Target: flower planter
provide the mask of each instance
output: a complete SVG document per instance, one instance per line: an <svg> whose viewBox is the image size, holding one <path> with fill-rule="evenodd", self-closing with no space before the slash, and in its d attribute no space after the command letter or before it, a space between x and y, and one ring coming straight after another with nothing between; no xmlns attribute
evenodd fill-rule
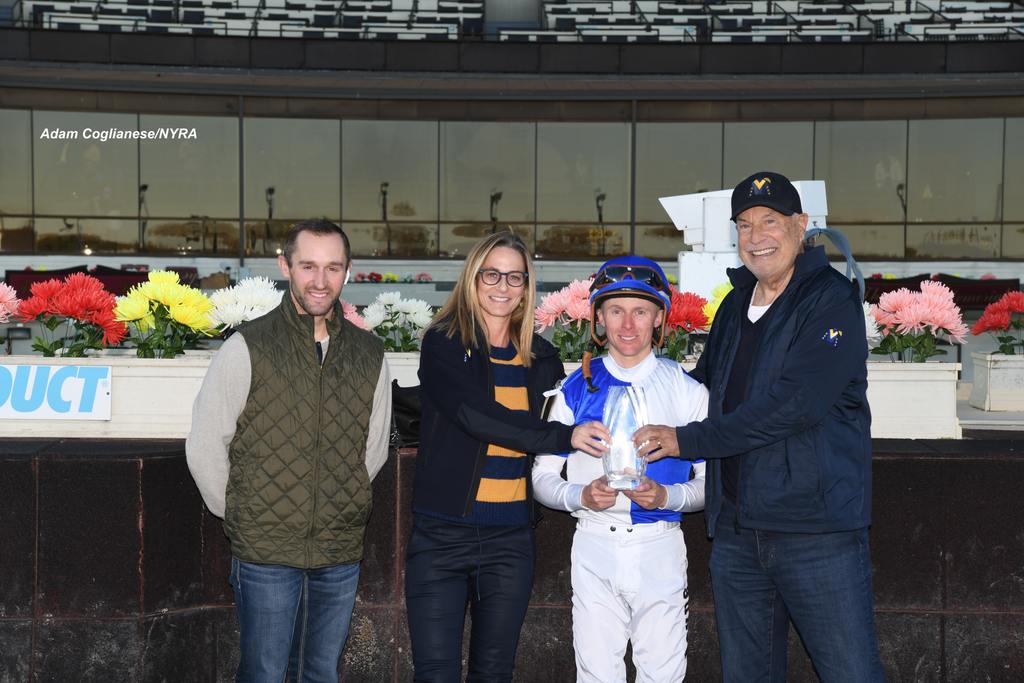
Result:
<svg viewBox="0 0 1024 683"><path fill-rule="evenodd" d="M0 419L0 438L20 437L162 439L185 439L190 431L192 406L214 352L207 350L187 351L185 355L172 359L144 359L136 357L135 350L111 349L89 358L45 358L41 356L9 356L2 362L7 365L111 366L111 420L15 419ZM412 386L418 384L419 353L386 353L391 379L398 379L400 386Z"/></svg>
<svg viewBox="0 0 1024 683"><path fill-rule="evenodd" d="M386 352L385 354L391 379L398 380L398 384L404 387L415 386L419 384L418 373L420 354L419 352Z"/></svg>
<svg viewBox="0 0 1024 683"><path fill-rule="evenodd" d="M186 437L190 429L192 404L201 384L212 355L208 352L190 353L174 359L142 359L115 353L84 359L45 358L38 356L10 356L5 363L9 365L86 365L111 367L111 419L101 421L0 419L0 437L179 439ZM956 413L956 380L960 365L952 363L894 363L868 362L868 397L872 412L872 436L876 438L960 438L961 432ZM418 385L419 353L386 353L390 375L402 386ZM579 367L579 363L565 363L567 375ZM682 366L689 370L694 364L687 362ZM1024 365L1024 356L1017 361ZM1024 393L1019 387L1016 395Z"/></svg>
<svg viewBox="0 0 1024 683"><path fill-rule="evenodd" d="M17 419L0 419L0 437L119 438L142 439L174 439L186 437L190 428L192 403L201 385L210 361L209 354L183 356L172 359L142 359L135 357L133 349L128 356L119 355L115 352L88 358L46 358L39 356L9 356L4 362L9 365L100 366L110 366L111 420Z"/></svg>
<svg viewBox="0 0 1024 683"><path fill-rule="evenodd" d="M988 411L1024 411L1024 355L988 354L976 352L971 354L973 362L974 381L968 403L973 407Z"/></svg>
<svg viewBox="0 0 1024 683"><path fill-rule="evenodd" d="M911 439L940 438L961 439L962 433L956 410L956 392L958 375L961 367L959 363L928 362L924 363L895 363L884 361L869 361L867 398L871 409L872 423L871 434L873 438L907 438Z"/></svg>
<svg viewBox="0 0 1024 683"><path fill-rule="evenodd" d="M935 362L921 363L897 363L869 360L867 396L872 416L871 438L902 438L906 439L941 438L961 438L962 434L956 410L956 388L960 364ZM580 367L580 362L564 363L567 375ZM696 363L683 362L684 369L691 370Z"/></svg>

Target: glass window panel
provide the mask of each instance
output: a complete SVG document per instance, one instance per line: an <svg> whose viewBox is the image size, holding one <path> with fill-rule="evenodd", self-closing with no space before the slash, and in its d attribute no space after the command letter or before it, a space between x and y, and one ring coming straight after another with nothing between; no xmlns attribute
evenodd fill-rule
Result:
<svg viewBox="0 0 1024 683"><path fill-rule="evenodd" d="M388 222L388 255L394 257L421 258L435 258L437 254L437 223L423 224L411 222Z"/></svg>
<svg viewBox="0 0 1024 683"><path fill-rule="evenodd" d="M369 257L382 257L387 255L387 230L383 224L377 223L346 221L341 225L348 236L354 258ZM356 270L368 272L374 269L369 264L363 263L356 267Z"/></svg>
<svg viewBox="0 0 1024 683"><path fill-rule="evenodd" d="M300 219L323 216L336 220L340 215L340 122L335 120L278 119L247 118L244 127L245 155L245 213L247 218L264 218Z"/></svg>
<svg viewBox="0 0 1024 683"><path fill-rule="evenodd" d="M285 240L290 226L296 222L294 218L290 219L256 220L245 222L246 244L245 252L247 256L267 256L274 257L282 253ZM237 247L237 238L235 242Z"/></svg>
<svg viewBox="0 0 1024 683"><path fill-rule="evenodd" d="M676 260L679 251L689 251L690 247L683 243L682 233L670 224L644 225L638 224L636 228L636 243L634 249L635 254L658 260Z"/></svg>
<svg viewBox="0 0 1024 683"><path fill-rule="evenodd" d="M540 258L577 259L589 259L602 260L609 257L629 253L629 225L605 225L603 229L596 224L559 224L557 225L537 225L536 255Z"/></svg>
<svg viewBox="0 0 1024 683"><path fill-rule="evenodd" d="M841 232L849 239L854 257L859 260L872 259L904 258L904 223L890 224L853 225L849 224L835 225L829 224L829 227L837 228ZM827 237L818 237L817 244L824 245L829 256L840 258L841 254Z"/></svg>
<svg viewBox="0 0 1024 683"><path fill-rule="evenodd" d="M178 139L145 140L141 142L141 182L147 189L141 193L144 202L142 214L157 217L235 217L239 211L239 170L238 119L229 117L159 116L141 115L140 130L185 130L189 134ZM194 128L195 138L190 137Z"/></svg>
<svg viewBox="0 0 1024 683"><path fill-rule="evenodd" d="M628 222L630 213L629 206L630 148L629 125L624 123L538 123L538 214L542 221Z"/></svg>
<svg viewBox="0 0 1024 683"><path fill-rule="evenodd" d="M940 225L912 224L907 226L906 256L913 258L973 259L987 259L999 257L1000 249L1000 226L991 224L955 225Z"/></svg>
<svg viewBox="0 0 1024 683"><path fill-rule="evenodd" d="M1002 188L1005 205L1004 220L1012 220L1017 221L1024 220L1024 163L1024 118L1010 118L1006 120L1005 147L1005 176Z"/></svg>
<svg viewBox="0 0 1024 683"><path fill-rule="evenodd" d="M34 250L35 238L32 219L28 217L5 216L0 213L0 251L8 253L15 252L30 252Z"/></svg>
<svg viewBox="0 0 1024 683"><path fill-rule="evenodd" d="M444 258L464 258L477 241L494 231L494 227L489 221L477 223L468 222L460 223L442 223L440 227L440 236L439 257ZM510 230L520 237L532 254L534 251L534 226L532 222L524 224L510 224L505 221L497 225L497 231Z"/></svg>
<svg viewBox="0 0 1024 683"><path fill-rule="evenodd" d="M643 123L637 125L637 206L636 213L638 222L661 222L666 220L667 215L658 201L659 197L688 194L722 189L722 123Z"/></svg>
<svg viewBox="0 0 1024 683"><path fill-rule="evenodd" d="M437 218L438 168L438 124L434 122L404 121L342 121L342 213L346 220L396 221L409 220L434 222Z"/></svg>
<svg viewBox="0 0 1024 683"><path fill-rule="evenodd" d="M724 127L724 175L725 187L730 189L736 186L741 180L758 171L772 171L781 173L793 181L812 179L813 175L813 122L726 123Z"/></svg>
<svg viewBox="0 0 1024 683"><path fill-rule="evenodd" d="M133 114L123 114L35 111L33 121L35 213L71 216L136 216L138 211L138 142L133 140L109 140L109 131L136 131L138 118ZM105 142L99 136L108 136ZM61 139L65 134L71 139Z"/></svg>
<svg viewBox="0 0 1024 683"><path fill-rule="evenodd" d="M1016 223L1007 223L1003 225L1003 240L1001 257L1005 258L1024 258L1024 224Z"/></svg>
<svg viewBox="0 0 1024 683"><path fill-rule="evenodd" d="M999 219L1000 184L1002 179L1003 119L976 119L972 120L912 120L909 127L908 220L914 222L991 221Z"/></svg>
<svg viewBox="0 0 1024 683"><path fill-rule="evenodd" d="M906 185L906 136L907 125L905 121L851 121L847 122L817 122L815 132L815 178L826 182L829 221L858 221L903 222Z"/></svg>
<svg viewBox="0 0 1024 683"><path fill-rule="evenodd" d="M0 138L0 216L14 214L28 214L32 213L31 198L31 149L32 139L30 111L25 110L0 110L0 131L4 131Z"/></svg>
<svg viewBox="0 0 1024 683"><path fill-rule="evenodd" d="M238 221L213 218L206 216L194 216L189 218L154 220L149 220L146 235L146 250L152 252L173 252L181 255L204 254L223 254L238 255L239 227Z"/></svg>
<svg viewBox="0 0 1024 683"><path fill-rule="evenodd" d="M441 144L441 217L447 221L492 221L532 221L534 216L535 124L527 123L442 122L440 126Z"/></svg>
<svg viewBox="0 0 1024 683"><path fill-rule="evenodd" d="M437 258L437 223L398 222L390 221L386 224L379 222L366 222L346 221L342 226L350 240L353 257L382 257ZM356 268L360 270L375 270L366 265Z"/></svg>
<svg viewBox="0 0 1024 683"><path fill-rule="evenodd" d="M37 242L36 247L38 252L97 254L123 254L137 252L138 221L135 219L75 218L40 218L35 221Z"/></svg>

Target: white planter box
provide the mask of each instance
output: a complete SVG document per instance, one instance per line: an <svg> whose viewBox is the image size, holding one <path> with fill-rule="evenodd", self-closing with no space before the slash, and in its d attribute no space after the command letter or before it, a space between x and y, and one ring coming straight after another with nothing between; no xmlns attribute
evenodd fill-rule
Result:
<svg viewBox="0 0 1024 683"><path fill-rule="evenodd" d="M63 364L112 366L112 419L108 421L54 420L0 420L0 437L99 438L133 438L176 439L185 438L190 430L192 405L202 383L211 355L202 353L171 359L140 359L133 356L109 355L97 358L75 359L56 359L37 356L10 356L7 363L34 365ZM872 412L872 436L876 438L960 438L961 431L956 412L956 379L960 365L952 363L927 363L923 364L868 362L868 398ZM390 375L402 386L418 385L419 353L387 353ZM566 363L567 375L579 367L579 363ZM684 369L692 369L693 363L683 363Z"/></svg>
<svg viewBox="0 0 1024 683"><path fill-rule="evenodd" d="M7 364L36 365L86 365L111 367L111 417L110 421L0 419L0 437L39 438L90 438L167 439L186 438L190 426L192 404L204 377L212 354L202 352L170 359L142 359L135 357L133 349L129 355L111 354L90 358L46 358L39 356L8 356Z"/></svg>
<svg viewBox="0 0 1024 683"><path fill-rule="evenodd" d="M419 352L387 352L385 355L387 360L389 373L392 380L398 380L398 384L404 387L415 386L419 384L418 373L420 354Z"/></svg>
<svg viewBox="0 0 1024 683"><path fill-rule="evenodd" d="M974 381L969 399L970 406L988 411L1024 411L1024 355L989 354L972 352Z"/></svg>
<svg viewBox="0 0 1024 683"><path fill-rule="evenodd" d="M937 439L941 438L960 439L962 432L957 414L956 397L957 379L961 364L936 362L916 363L896 363L885 361L869 361L867 398L871 409L873 438Z"/></svg>
<svg viewBox="0 0 1024 683"><path fill-rule="evenodd" d="M936 438L962 438L962 432L956 412L956 396L957 378L961 365L957 363L894 363L886 361L868 361L868 386L867 395L872 417L871 437L876 438L898 438L913 439ZM579 367L581 363L565 363L567 375ZM691 370L696 363L683 362L684 369Z"/></svg>
<svg viewBox="0 0 1024 683"><path fill-rule="evenodd" d="M190 431L192 407L214 351L189 351L186 356L170 359L139 359L133 351L111 350L96 358L61 359L38 356L7 356L4 362L8 364L39 365L94 365L111 367L111 421L75 420L34 420L0 419L0 438L72 438L185 439ZM403 387L418 384L419 353L386 353L390 375Z"/></svg>

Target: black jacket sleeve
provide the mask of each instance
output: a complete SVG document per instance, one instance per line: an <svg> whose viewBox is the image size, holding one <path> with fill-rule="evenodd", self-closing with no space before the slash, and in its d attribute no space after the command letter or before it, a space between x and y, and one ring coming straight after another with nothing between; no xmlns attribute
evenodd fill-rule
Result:
<svg viewBox="0 0 1024 683"><path fill-rule="evenodd" d="M566 452L570 450L573 427L554 422L547 422L528 413L510 410L496 401L474 372L472 361L457 340L450 340L443 334L431 329L423 338L419 375L422 393L444 417L478 440L529 453L548 452Z"/></svg>

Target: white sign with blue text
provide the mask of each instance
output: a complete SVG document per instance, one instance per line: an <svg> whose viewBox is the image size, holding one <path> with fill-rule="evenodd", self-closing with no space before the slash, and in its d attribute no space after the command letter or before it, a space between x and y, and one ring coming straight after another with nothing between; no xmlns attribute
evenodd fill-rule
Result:
<svg viewBox="0 0 1024 683"><path fill-rule="evenodd" d="M90 365L18 365L0 364L0 419L89 420L111 420L111 367Z"/></svg>

